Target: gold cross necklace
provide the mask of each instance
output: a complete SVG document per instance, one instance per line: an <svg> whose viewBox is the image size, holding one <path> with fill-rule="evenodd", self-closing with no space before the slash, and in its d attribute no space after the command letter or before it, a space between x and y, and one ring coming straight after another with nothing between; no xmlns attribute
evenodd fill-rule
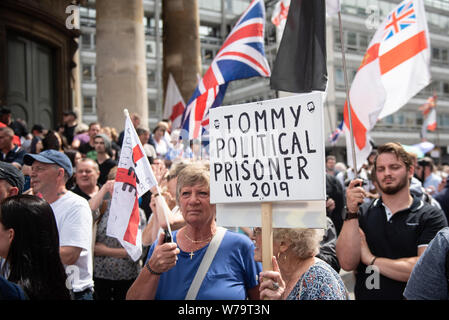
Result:
<svg viewBox="0 0 449 320"><path fill-rule="evenodd" d="M194 240L189 237L185 232L184 234L185 238L189 240L191 243L196 244L200 243L209 242L211 240L215 233L212 234L209 238L201 240ZM192 260L194 255L196 255L192 252L195 250L191 250L189 254L190 256L190 260Z"/></svg>

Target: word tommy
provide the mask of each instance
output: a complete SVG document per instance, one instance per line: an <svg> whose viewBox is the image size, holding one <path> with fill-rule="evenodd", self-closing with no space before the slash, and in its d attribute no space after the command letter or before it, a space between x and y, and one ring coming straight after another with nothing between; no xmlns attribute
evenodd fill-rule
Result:
<svg viewBox="0 0 449 320"><path fill-rule="evenodd" d="M309 180L312 175L308 166L316 161L317 149L319 142L310 127L310 116L316 109L299 104L294 106L261 108L235 113L228 112L215 119L212 127L216 129L211 145L211 178L222 185L222 190L227 197L250 198L264 199L268 197L277 197L282 195L286 198L290 197L292 190L290 185L292 181Z"/></svg>

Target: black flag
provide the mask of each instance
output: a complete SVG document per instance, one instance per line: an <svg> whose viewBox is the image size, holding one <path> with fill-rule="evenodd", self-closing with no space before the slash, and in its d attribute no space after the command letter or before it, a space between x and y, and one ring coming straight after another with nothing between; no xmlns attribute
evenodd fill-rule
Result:
<svg viewBox="0 0 449 320"><path fill-rule="evenodd" d="M326 16L325 0L292 0L290 6L284 32L281 41L273 68L270 81L271 88L277 90L299 93L313 91L311 90L325 91L327 83L326 50L325 22Z"/></svg>

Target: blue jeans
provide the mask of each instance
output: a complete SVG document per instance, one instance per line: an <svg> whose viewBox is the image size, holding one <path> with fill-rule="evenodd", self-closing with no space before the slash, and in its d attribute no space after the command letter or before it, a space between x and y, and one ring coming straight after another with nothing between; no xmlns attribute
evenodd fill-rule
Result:
<svg viewBox="0 0 449 320"><path fill-rule="evenodd" d="M79 292L75 292L71 291L71 294L72 300L93 300L93 288L89 288Z"/></svg>

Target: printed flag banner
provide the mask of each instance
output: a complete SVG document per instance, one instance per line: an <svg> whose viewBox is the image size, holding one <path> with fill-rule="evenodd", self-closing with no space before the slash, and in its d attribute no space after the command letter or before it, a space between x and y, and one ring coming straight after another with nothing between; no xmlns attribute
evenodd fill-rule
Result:
<svg viewBox="0 0 449 320"><path fill-rule="evenodd" d="M337 142L340 135L343 131L343 129L344 121L341 121L337 128L330 134L329 138L329 142L334 146Z"/></svg>
<svg viewBox="0 0 449 320"><path fill-rule="evenodd" d="M177 129L181 127L182 115L185 109L185 103L173 77L170 72L167 85L165 101L164 108L164 112L163 119L170 119L172 123L172 130Z"/></svg>
<svg viewBox="0 0 449 320"><path fill-rule="evenodd" d="M270 83L272 89L290 92L299 93L310 92L314 90L325 91L327 84L326 51L326 29L325 25L326 19L325 0L315 0L311 1L301 0L297 0L291 2L286 23L281 42L273 67Z"/></svg>
<svg viewBox="0 0 449 320"><path fill-rule="evenodd" d="M385 117L397 111L430 82L430 43L423 1L413 0L408 0L400 3L387 17L380 26L370 43L363 60L355 76L350 89L351 114L354 137L356 158L358 170L363 164L372 150L369 133L375 125L378 119ZM349 119L346 101L344 109L345 130L348 160L348 164L353 164Z"/></svg>
<svg viewBox="0 0 449 320"><path fill-rule="evenodd" d="M419 107L419 110L422 111L424 120L423 123L421 133L421 137L423 140L427 139L427 132L430 131L435 131L437 127L436 107L436 103L437 97L435 93L434 95L428 98L426 103Z"/></svg>
<svg viewBox="0 0 449 320"><path fill-rule="evenodd" d="M230 81L255 77L270 77L270 68L265 57L264 43L265 9L263 0L253 0L247 9L240 18L227 38L198 85L193 95L190 99L184 112L182 120L182 128L189 133L188 140L200 138L203 133L203 130L208 131L209 121L209 109L221 106L227 86Z"/></svg>
<svg viewBox="0 0 449 320"><path fill-rule="evenodd" d="M279 46L285 26L288 14L288 12L290 5L290 0L279 0L275 5L272 14L271 22L276 26L276 40L277 46Z"/></svg>
<svg viewBox="0 0 449 320"><path fill-rule="evenodd" d="M126 250L131 258L136 261L140 258L142 251L141 232L138 227L140 222L138 197L140 197L153 187L157 185L157 182L139 139L129 116L130 115L126 115L125 130L123 143L115 181L107 227L107 235L118 239L121 244Z"/></svg>
<svg viewBox="0 0 449 320"><path fill-rule="evenodd" d="M287 17L290 4L290 0L281 0L276 3L272 15L271 22L277 27L283 28L285 24Z"/></svg>

